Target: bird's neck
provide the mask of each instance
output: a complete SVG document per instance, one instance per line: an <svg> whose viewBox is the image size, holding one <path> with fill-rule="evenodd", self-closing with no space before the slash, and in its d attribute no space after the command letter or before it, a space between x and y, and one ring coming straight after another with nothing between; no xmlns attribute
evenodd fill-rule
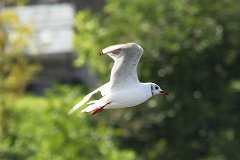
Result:
<svg viewBox="0 0 240 160"><path fill-rule="evenodd" d="M150 82L144 82L146 83L141 83L141 84L145 89L146 87L146 91L147 90L149 94L151 94L152 97L154 95L152 91L152 83Z"/></svg>

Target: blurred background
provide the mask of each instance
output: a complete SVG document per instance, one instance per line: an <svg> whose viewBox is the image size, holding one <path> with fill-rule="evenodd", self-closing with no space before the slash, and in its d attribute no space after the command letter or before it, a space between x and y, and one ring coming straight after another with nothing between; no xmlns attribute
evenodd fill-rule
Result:
<svg viewBox="0 0 240 160"><path fill-rule="evenodd" d="M240 160L240 26L240 0L220 0L216 1L198 0L105 0L4 0L0 2L0 160L70 160L74 159L85 160L146 160ZM155 82L170 93L167 97L154 97L140 106L133 108L105 111L94 116L77 112L70 116L66 113L87 93L109 80L109 75L113 62L109 57L99 57L98 52L109 45L128 42L135 42L141 45L145 52L138 67L139 79L144 82Z"/></svg>

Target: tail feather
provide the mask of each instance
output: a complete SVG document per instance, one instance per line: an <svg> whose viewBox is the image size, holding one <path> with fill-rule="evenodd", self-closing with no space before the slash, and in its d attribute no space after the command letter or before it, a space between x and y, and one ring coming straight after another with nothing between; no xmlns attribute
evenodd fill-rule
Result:
<svg viewBox="0 0 240 160"><path fill-rule="evenodd" d="M68 113L70 115L71 114L79 108L91 98L92 94L90 94L86 96L82 99L84 100L82 100L73 107Z"/></svg>
<svg viewBox="0 0 240 160"><path fill-rule="evenodd" d="M107 93L109 89L109 83L110 82L106 83L98 88L87 95L79 102L68 112L69 116L71 114L87 102L88 102L88 101L92 96L93 95L98 92L100 91L102 96L106 94L107 94ZM95 101L90 101L93 103L95 103Z"/></svg>
<svg viewBox="0 0 240 160"><path fill-rule="evenodd" d="M95 104L91 105L90 105L81 111L82 112L90 112L96 109L97 107L98 109L97 105L93 105Z"/></svg>

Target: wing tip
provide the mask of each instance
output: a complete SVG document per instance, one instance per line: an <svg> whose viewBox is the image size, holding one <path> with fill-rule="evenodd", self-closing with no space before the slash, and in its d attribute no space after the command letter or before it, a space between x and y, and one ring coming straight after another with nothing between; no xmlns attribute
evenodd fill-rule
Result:
<svg viewBox="0 0 240 160"><path fill-rule="evenodd" d="M68 112L68 115L70 115L76 110L72 109Z"/></svg>
<svg viewBox="0 0 240 160"><path fill-rule="evenodd" d="M99 52L100 57L101 56L104 54L102 50Z"/></svg>

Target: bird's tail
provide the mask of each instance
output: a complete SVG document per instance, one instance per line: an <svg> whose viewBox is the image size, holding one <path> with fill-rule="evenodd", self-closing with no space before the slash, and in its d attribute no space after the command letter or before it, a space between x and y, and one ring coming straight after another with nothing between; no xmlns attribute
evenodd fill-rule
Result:
<svg viewBox="0 0 240 160"><path fill-rule="evenodd" d="M93 104L91 105L90 105L81 111L82 112L91 112L97 108L99 108L97 105Z"/></svg>
<svg viewBox="0 0 240 160"><path fill-rule="evenodd" d="M94 100L90 102L87 104L92 104L90 105L81 111L82 112L92 112L98 109L102 109L101 110L107 105L111 103L106 103L98 100Z"/></svg>

